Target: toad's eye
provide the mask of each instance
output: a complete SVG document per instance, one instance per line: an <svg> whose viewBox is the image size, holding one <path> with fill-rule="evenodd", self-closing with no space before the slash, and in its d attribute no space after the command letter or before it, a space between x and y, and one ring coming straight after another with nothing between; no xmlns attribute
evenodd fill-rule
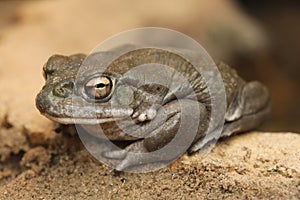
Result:
<svg viewBox="0 0 300 200"><path fill-rule="evenodd" d="M106 98L111 95L113 87L113 81L109 78L104 76L102 77L96 77L89 80L85 85L85 91L88 97L97 101L98 100L102 100Z"/></svg>

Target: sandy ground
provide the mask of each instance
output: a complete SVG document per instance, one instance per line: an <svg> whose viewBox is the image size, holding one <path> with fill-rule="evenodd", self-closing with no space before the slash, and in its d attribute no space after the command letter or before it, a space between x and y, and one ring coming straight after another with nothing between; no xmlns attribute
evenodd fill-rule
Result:
<svg viewBox="0 0 300 200"><path fill-rule="evenodd" d="M182 31L193 34L206 45L210 47L214 55L220 55L219 48L214 48L216 44L208 39L207 33L214 29L208 25L213 21L222 25L231 20L235 22L231 29L236 31L237 35L248 52L258 47L263 36L253 27L253 22L238 12L234 6L219 1L198 8L195 0L187 4L177 0L171 11L162 9L171 6L166 2L155 8L153 2L147 1L121 5L121 0L110 3L103 1L94 1L94 6L78 0L74 1L33 1L14 3L5 9L10 14L5 16L10 23L1 23L0 42L0 179L0 199L150 199L191 199L218 199L222 198L235 199L300 199L300 134L288 133L249 133L229 138L218 143L217 148L202 161L197 155L191 157L185 156L171 166L156 172L141 174L120 173L92 160L76 135L57 133L57 125L40 115L34 104L35 96L43 85L42 66L50 55L55 53L70 54L81 52L87 53L100 42L112 35L126 29L148 25L157 26L167 24L173 28L180 27ZM205 12L212 12L218 5L228 17L224 18L217 13L207 22ZM200 19L201 29L196 27L191 31L193 23L192 19ZM233 53L236 49L226 49L225 57ZM246 33L240 31L247 27ZM157 14L153 15L155 9Z"/></svg>
<svg viewBox="0 0 300 200"><path fill-rule="evenodd" d="M118 172L94 161L81 144L77 137L60 134L46 147L33 147L22 156L21 161L16 158L12 158L6 163L0 176L1 180L0 185L0 199L224 199L300 199L300 155L299 148L300 138L298 134L288 133L261 133L253 132L229 138L218 143L217 147L203 160L197 155L190 156L186 155L170 166L155 172L138 174ZM3 178L15 172L20 173L13 178Z"/></svg>

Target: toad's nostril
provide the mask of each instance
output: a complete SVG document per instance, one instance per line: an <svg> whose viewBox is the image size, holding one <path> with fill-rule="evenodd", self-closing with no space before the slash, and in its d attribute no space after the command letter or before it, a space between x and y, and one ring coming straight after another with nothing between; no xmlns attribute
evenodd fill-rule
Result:
<svg viewBox="0 0 300 200"><path fill-rule="evenodd" d="M68 97L72 94L74 85L74 82L69 80L67 81L65 81L57 84L53 89L53 95L57 96L58 97L64 98Z"/></svg>

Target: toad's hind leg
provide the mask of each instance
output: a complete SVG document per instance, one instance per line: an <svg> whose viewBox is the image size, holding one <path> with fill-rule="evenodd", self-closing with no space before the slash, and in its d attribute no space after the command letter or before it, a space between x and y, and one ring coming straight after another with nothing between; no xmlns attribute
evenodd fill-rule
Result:
<svg viewBox="0 0 300 200"><path fill-rule="evenodd" d="M242 87L239 93L233 102L229 106L225 118L225 122L221 137L229 136L235 133L244 132L256 128L267 118L269 114L271 109L270 96L268 90L264 85L257 81L253 81L248 83Z"/></svg>

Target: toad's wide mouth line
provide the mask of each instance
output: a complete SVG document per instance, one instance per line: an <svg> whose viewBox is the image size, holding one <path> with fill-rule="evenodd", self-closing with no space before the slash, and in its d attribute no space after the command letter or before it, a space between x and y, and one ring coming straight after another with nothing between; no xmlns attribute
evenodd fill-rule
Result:
<svg viewBox="0 0 300 200"><path fill-rule="evenodd" d="M44 116L58 123L63 124L98 124L109 122L117 121L123 119L125 118L123 118L113 117L97 119L93 118L82 118L73 116L71 117L55 117L45 113L43 113Z"/></svg>

